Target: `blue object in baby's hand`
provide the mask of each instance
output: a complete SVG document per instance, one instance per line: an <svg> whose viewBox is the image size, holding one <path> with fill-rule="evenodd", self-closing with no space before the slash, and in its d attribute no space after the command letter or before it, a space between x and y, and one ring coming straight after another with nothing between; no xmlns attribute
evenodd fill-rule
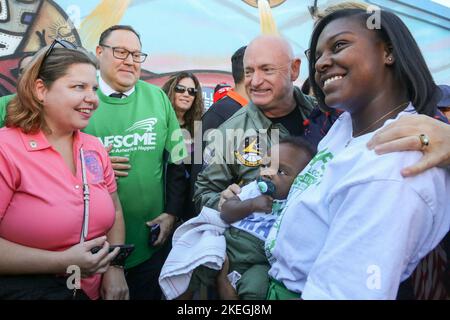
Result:
<svg viewBox="0 0 450 320"><path fill-rule="evenodd" d="M266 180L261 177L258 177L257 181L257 185L261 193L265 195L272 196L275 192L276 188L274 184L269 180Z"/></svg>

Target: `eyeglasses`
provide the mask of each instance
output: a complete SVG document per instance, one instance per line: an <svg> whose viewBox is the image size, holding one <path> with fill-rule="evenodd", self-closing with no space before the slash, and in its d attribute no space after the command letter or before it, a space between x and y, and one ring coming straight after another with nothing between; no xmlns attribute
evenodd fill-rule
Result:
<svg viewBox="0 0 450 320"><path fill-rule="evenodd" d="M44 60L50 55L53 49L57 47L57 45L61 46L63 48L76 50L78 47L74 44L70 42L63 39L60 39L56 38L51 44L49 48L47 50L44 57Z"/></svg>
<svg viewBox="0 0 450 320"><path fill-rule="evenodd" d="M20 70L17 66L16 68L10 69L11 74L17 79L19 78L19 77L23 72L23 68L20 68Z"/></svg>
<svg viewBox="0 0 450 320"><path fill-rule="evenodd" d="M138 51L132 52L124 48L118 47L112 47L107 45L101 44L100 45L100 46L112 49L113 55L116 58L122 60L126 60L131 53L132 59L135 63L143 63L146 59L148 55L144 53Z"/></svg>
<svg viewBox="0 0 450 320"><path fill-rule="evenodd" d="M41 69L43 65L44 65L45 61L49 55L50 55L54 48L57 48L58 46L62 48L74 50L78 50L78 46L66 40L55 38L47 50L41 64ZM40 71L42 70L38 70L40 75Z"/></svg>
<svg viewBox="0 0 450 320"><path fill-rule="evenodd" d="M308 60L310 60L311 50L312 49L306 49L304 52L304 53Z"/></svg>
<svg viewBox="0 0 450 320"><path fill-rule="evenodd" d="M188 94L191 96L195 97L198 91L196 88L191 87L187 88L186 86L178 84L174 87L174 91L177 93L183 94L187 89Z"/></svg>

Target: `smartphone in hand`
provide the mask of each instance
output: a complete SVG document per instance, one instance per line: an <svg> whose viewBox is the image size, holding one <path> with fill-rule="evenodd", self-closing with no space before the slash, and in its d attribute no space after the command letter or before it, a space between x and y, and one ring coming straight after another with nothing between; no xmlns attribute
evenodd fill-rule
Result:
<svg viewBox="0 0 450 320"><path fill-rule="evenodd" d="M111 262L110 265L124 266L125 265L125 261L130 254L131 254L135 247L134 244L125 244L121 245L111 245L109 248L109 253L113 251L116 247L120 248L119 252L116 256ZM94 254L101 250L102 247L98 246L95 247L90 250Z"/></svg>
<svg viewBox="0 0 450 320"><path fill-rule="evenodd" d="M149 244L150 246L154 246L154 244L158 238L158 237L160 233L160 226L159 224L155 224L157 225L150 226L149 240Z"/></svg>

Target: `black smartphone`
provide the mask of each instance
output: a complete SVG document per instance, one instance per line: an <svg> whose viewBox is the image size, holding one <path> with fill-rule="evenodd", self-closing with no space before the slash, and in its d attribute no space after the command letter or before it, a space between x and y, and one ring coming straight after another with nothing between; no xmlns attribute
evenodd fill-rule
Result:
<svg viewBox="0 0 450 320"><path fill-rule="evenodd" d="M157 224L150 227L149 240L149 245L152 246L153 246L156 240L157 240L160 233L160 226L161 225Z"/></svg>
<svg viewBox="0 0 450 320"><path fill-rule="evenodd" d="M120 248L119 252L116 256L111 262L110 265L113 265L124 266L126 258L131 254L135 247L134 244L124 244L122 245L110 245L109 250L109 252L112 252L116 247ZM91 251L94 255L95 254L103 247L97 246L93 248L92 247Z"/></svg>

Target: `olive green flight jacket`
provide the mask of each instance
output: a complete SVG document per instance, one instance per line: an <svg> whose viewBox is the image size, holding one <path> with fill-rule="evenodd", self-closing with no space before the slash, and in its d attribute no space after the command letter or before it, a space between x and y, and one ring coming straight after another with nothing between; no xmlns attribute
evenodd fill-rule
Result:
<svg viewBox="0 0 450 320"><path fill-rule="evenodd" d="M259 175L259 166L264 156L264 151L270 147L278 129L278 139L282 139L290 135L288 131L282 124L273 124L263 113L260 109L250 102L247 106L239 110L218 128L216 133L210 134L204 154L205 167L198 176L195 186L194 200L198 211L204 206L216 209L220 198L220 193L233 183L238 184L242 186L256 179ZM316 104L315 98L304 95L299 89L294 87L294 96L302 117L299 121L299 125L303 125L303 121L307 119ZM240 130L241 134L236 134Z"/></svg>

